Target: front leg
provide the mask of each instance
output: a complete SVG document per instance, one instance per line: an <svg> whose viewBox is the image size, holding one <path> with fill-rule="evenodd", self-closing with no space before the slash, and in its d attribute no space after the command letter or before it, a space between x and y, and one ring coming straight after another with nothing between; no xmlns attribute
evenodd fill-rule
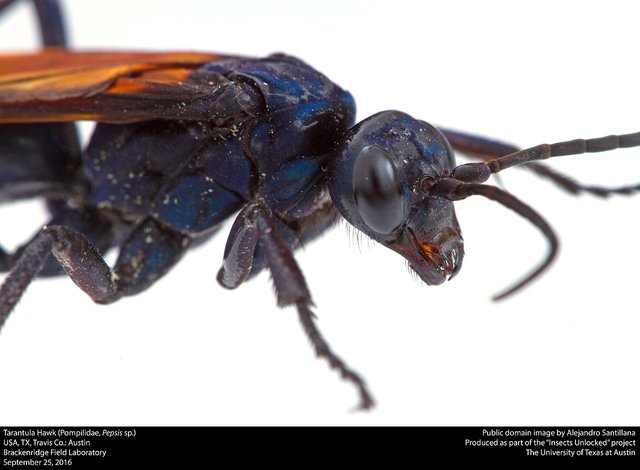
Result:
<svg viewBox="0 0 640 470"><path fill-rule="evenodd" d="M314 322L315 315L311 309L313 302L303 274L296 262L291 249L285 242L278 228L277 219L269 210L258 203L253 203L244 208L235 220L225 251L224 264L218 275L218 280L226 288L236 288L251 274L254 256L258 247L263 255L269 268L276 293L278 305L282 307L295 306L301 323L306 334L315 350L317 356L325 358L331 366L339 371L344 379L349 381L357 387L360 397L359 409L367 409L373 406L374 402L363 379L345 364L331 349Z"/></svg>

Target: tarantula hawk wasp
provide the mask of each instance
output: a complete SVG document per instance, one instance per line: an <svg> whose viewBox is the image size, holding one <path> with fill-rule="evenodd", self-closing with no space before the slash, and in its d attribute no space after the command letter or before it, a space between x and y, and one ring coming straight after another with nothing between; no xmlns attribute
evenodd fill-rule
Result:
<svg viewBox="0 0 640 470"><path fill-rule="evenodd" d="M494 298L501 299L522 288L547 268L557 253L558 241L548 222L531 207L500 188L485 184L490 176L520 164L573 193L587 192L600 196L640 191L640 184L613 189L581 185L539 163L548 158L640 146L640 133L545 144L522 150L507 144L437 127L398 111L383 111L356 123L354 97L301 60L280 54L261 59L202 53L73 52L67 49L61 13L57 0L34 0L45 49L33 54L0 55L0 201L45 197L51 219L37 235L13 254L0 249L0 271L10 271L0 289L0 328L35 276L66 274L96 302L106 304L143 291L169 271L187 250L211 237L224 220L235 215L217 280L224 288L235 288L264 269L270 270L279 307L293 306L316 352L358 388L361 408L370 408L374 402L363 379L332 351L315 324L310 292L292 251L330 229L340 216L369 237L402 255L424 283L437 286L460 271L464 253L462 237L452 204L475 195L491 199L527 219L543 233L551 246L545 260L523 279ZM86 120L99 122L86 149L81 150L73 122ZM113 268L107 265L101 254L114 247L120 252ZM453 151L479 158L478 162L456 165ZM0 12L18 1L0 0Z"/></svg>

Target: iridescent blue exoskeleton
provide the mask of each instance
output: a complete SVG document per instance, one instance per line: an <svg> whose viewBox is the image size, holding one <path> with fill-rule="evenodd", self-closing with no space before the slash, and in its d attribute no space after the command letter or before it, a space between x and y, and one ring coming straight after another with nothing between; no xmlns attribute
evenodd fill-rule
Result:
<svg viewBox="0 0 640 470"><path fill-rule="evenodd" d="M534 161L551 157L640 145L640 133L538 146L523 151L506 144L438 128L398 111L384 111L355 124L355 104L352 96L303 61L282 54L260 59L221 56L209 62L177 64L145 55L145 67L139 67L140 56L110 54L108 60L121 57L126 70L86 91L40 91L30 77L4 75L0 66L0 201L44 196L52 217L43 230L14 254L0 250L0 271L11 271L0 289L0 328L34 276L66 274L96 302L106 304L143 291L171 269L188 249L210 238L225 220L235 215L217 280L225 288L235 288L264 269L270 270L279 306L294 306L318 356L322 356L359 390L362 409L374 404L363 379L333 353L315 325L310 292L292 251L331 228L341 216L369 237L402 255L426 285L439 285L459 272L465 251L454 209L454 202L476 194L495 200L528 219L546 235L551 247L548 257L533 273L496 298L511 294L545 269L557 251L557 240L550 226L536 211L503 190L483 184L491 175L520 163L574 193L585 191L600 195L629 194L640 189L640 185L615 189L584 187ZM35 0L46 45L65 45L57 1ZM99 122L86 149L81 150L72 121L88 117ZM79 61L81 54L61 51L35 56L31 60ZM481 161L457 166L452 148ZM101 254L113 248L120 253L113 268L107 265ZM1 0L1 11L15 0Z"/></svg>

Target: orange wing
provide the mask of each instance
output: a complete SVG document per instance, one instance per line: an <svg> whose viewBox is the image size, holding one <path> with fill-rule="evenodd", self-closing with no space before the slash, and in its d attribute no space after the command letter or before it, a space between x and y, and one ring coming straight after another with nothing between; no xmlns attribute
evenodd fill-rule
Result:
<svg viewBox="0 0 640 470"><path fill-rule="evenodd" d="M46 49L41 52L30 54L0 55L0 123L51 122L86 120L120 123L162 119L208 120L211 111L207 105L207 99L220 85L212 81L204 81L193 76L193 72L205 63L224 59L230 57L216 54L191 53L74 52L62 49Z"/></svg>

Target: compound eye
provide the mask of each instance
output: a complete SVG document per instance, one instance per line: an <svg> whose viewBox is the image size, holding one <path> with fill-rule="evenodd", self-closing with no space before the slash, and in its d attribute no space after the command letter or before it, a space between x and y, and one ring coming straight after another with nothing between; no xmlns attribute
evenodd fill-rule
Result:
<svg viewBox="0 0 640 470"><path fill-rule="evenodd" d="M369 146L362 149L356 159L353 170L353 192L356 205L362 219L368 227L381 234L389 234L399 226L406 218L406 207L397 171L391 159L383 149L377 146Z"/></svg>

